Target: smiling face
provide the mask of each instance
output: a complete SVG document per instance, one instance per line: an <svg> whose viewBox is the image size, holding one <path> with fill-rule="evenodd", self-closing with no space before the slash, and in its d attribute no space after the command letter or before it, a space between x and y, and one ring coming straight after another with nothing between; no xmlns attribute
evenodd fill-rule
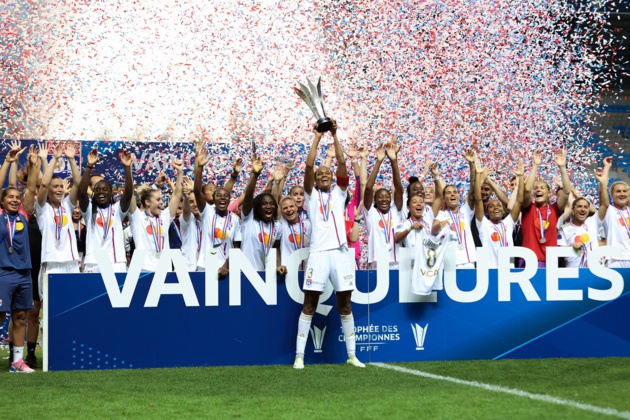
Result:
<svg viewBox="0 0 630 420"><path fill-rule="evenodd" d="M579 198L574 201L572 208L573 214L573 222L578 225L582 225L589 216L590 212L590 204L585 198Z"/></svg>
<svg viewBox="0 0 630 420"><path fill-rule="evenodd" d="M293 198L298 209L302 209L305 200L304 189L302 186L293 186L290 190L289 196Z"/></svg>
<svg viewBox="0 0 630 420"><path fill-rule="evenodd" d="M535 204L539 206L543 206L549 203L550 191L549 187L547 183L541 180L536 180L532 192L532 196Z"/></svg>
<svg viewBox="0 0 630 420"><path fill-rule="evenodd" d="M424 210L424 201L422 197L417 195L411 197L408 201L408 205L407 205L409 212L410 217L414 220L418 221L423 218Z"/></svg>
<svg viewBox="0 0 630 420"><path fill-rule="evenodd" d="M425 197L426 195L425 189L421 182L417 181L409 185L408 191L408 195L411 196L419 195L420 196Z"/></svg>
<svg viewBox="0 0 630 420"><path fill-rule="evenodd" d="M281 203L281 212L283 217L290 223L295 223L299 220L298 211L298 207L294 199L290 197L286 197L288 198L283 199Z"/></svg>
<svg viewBox="0 0 630 420"><path fill-rule="evenodd" d="M156 190L152 190L149 196L143 203L145 210L151 216L157 217L161 214L163 202L162 201L162 195L160 191Z"/></svg>
<svg viewBox="0 0 630 420"><path fill-rule="evenodd" d="M278 207L276 202L272 195L268 193L260 193L254 200L253 208L254 214L254 219L262 221L268 223L272 221L276 216Z"/></svg>
<svg viewBox="0 0 630 420"><path fill-rule="evenodd" d="M223 188L219 188L215 191L213 199L216 209L217 213L222 216L225 216L230 200L230 192Z"/></svg>
<svg viewBox="0 0 630 420"><path fill-rule="evenodd" d="M430 205L432 205L435 197L435 188L432 184L431 186L426 186L424 189L425 194L424 198L425 200L425 204Z"/></svg>
<svg viewBox="0 0 630 420"><path fill-rule="evenodd" d="M324 191L326 192L330 190L332 183L332 173L329 168L324 166L319 168L315 174L315 185L320 191Z"/></svg>
<svg viewBox="0 0 630 420"><path fill-rule="evenodd" d="M199 210L196 201L194 193L190 193L188 197L189 204L191 211L191 212L195 217L199 217Z"/></svg>
<svg viewBox="0 0 630 420"><path fill-rule="evenodd" d="M5 211L10 214L13 215L17 214L21 203L21 196L19 190L12 188L8 188L3 191L2 198L2 206Z"/></svg>
<svg viewBox="0 0 630 420"><path fill-rule="evenodd" d="M486 210L489 220L494 223L498 223L503 219L504 209L502 203L497 199L493 199L488 201L486 208Z"/></svg>
<svg viewBox="0 0 630 420"><path fill-rule="evenodd" d="M455 186L449 185L444 190L444 199L447 209L454 211L459 208L460 196L458 191Z"/></svg>
<svg viewBox="0 0 630 420"><path fill-rule="evenodd" d="M381 189L376 192L374 199L374 203L377 210L384 214L388 213L390 209L391 205L391 194L385 189Z"/></svg>
<svg viewBox="0 0 630 420"><path fill-rule="evenodd" d="M93 198L97 206L101 208L105 208L111 203L112 191L111 185L107 182L103 180L103 181L98 182L95 186L93 190Z"/></svg>
<svg viewBox="0 0 630 420"><path fill-rule="evenodd" d="M62 179L57 177L58 178L53 178L50 182L48 190L48 200L52 205L59 206L64 197L64 188Z"/></svg>
<svg viewBox="0 0 630 420"><path fill-rule="evenodd" d="M614 205L619 208L624 209L628 204L628 200L629 194L628 185L623 182L616 182L611 186L610 190L610 194Z"/></svg>

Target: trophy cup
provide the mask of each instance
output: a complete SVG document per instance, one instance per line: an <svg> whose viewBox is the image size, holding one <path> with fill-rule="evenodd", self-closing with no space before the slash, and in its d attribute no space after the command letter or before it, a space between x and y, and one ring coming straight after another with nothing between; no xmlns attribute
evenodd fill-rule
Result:
<svg viewBox="0 0 630 420"><path fill-rule="evenodd" d="M316 130L321 133L327 132L332 129L333 125L332 119L326 116L324 109L323 98L321 87L321 77L318 80L317 86L314 86L307 78L308 87L298 82L300 89L293 87L293 89L307 105L311 110L317 119L317 123Z"/></svg>

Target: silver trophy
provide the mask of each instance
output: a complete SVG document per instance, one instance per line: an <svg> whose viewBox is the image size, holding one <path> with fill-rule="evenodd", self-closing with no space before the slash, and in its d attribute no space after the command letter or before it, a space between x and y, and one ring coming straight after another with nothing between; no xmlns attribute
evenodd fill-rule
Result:
<svg viewBox="0 0 630 420"><path fill-rule="evenodd" d="M333 126L332 119L326 116L324 108L323 97L321 87L321 78L319 78L316 86L307 79L308 87L298 82L300 89L294 87L293 89L307 105L311 110L317 119L317 123L316 130L321 133L323 133L331 130Z"/></svg>

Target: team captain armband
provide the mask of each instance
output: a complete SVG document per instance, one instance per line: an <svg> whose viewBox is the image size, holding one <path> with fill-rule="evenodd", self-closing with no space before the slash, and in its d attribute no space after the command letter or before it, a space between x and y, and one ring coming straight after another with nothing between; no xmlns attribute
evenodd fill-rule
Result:
<svg viewBox="0 0 630 420"><path fill-rule="evenodd" d="M347 176L337 176L337 185L342 188L344 188L348 187L349 183L349 177Z"/></svg>

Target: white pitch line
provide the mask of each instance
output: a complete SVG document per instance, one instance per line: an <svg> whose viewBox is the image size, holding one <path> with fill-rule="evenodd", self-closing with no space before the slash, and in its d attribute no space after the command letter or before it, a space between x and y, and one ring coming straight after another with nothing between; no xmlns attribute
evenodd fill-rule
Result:
<svg viewBox="0 0 630 420"><path fill-rule="evenodd" d="M620 411L610 408L605 408L563 399L541 394L535 394L515 389L473 381L464 380L456 378L434 374L383 363L371 363L371 365L413 375L437 380L441 380L474 387L496 392L500 392L512 395L528 398L534 400L557 404L605 415L614 416L625 419L630 419L630 412L624 411Z"/></svg>

